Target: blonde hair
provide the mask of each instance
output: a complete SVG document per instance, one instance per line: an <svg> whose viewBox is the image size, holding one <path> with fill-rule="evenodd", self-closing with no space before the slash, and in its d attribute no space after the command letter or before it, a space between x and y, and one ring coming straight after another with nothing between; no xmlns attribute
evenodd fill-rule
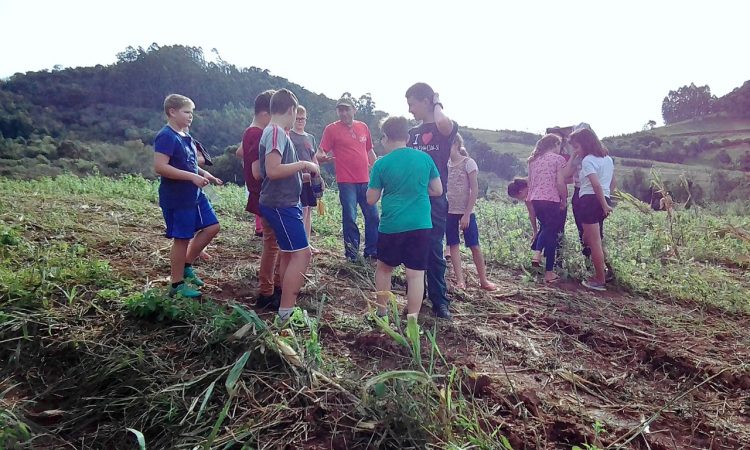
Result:
<svg viewBox="0 0 750 450"><path fill-rule="evenodd" d="M390 141L408 141L409 137L409 125L407 119L401 116L391 116L381 122L381 130Z"/></svg>
<svg viewBox="0 0 750 450"><path fill-rule="evenodd" d="M463 156L468 156L468 153L465 148L465 143L464 139L460 133L457 133L454 139L453 144L454 145L458 145L459 153Z"/></svg>
<svg viewBox="0 0 750 450"><path fill-rule="evenodd" d="M298 105L297 108L296 113L303 113L307 114L307 111L305 107L301 105Z"/></svg>
<svg viewBox="0 0 750 450"><path fill-rule="evenodd" d="M542 155L553 148L557 145L561 144L562 140L558 135L554 134L547 134L537 141L534 149L529 157L527 161L530 162Z"/></svg>
<svg viewBox="0 0 750 450"><path fill-rule="evenodd" d="M183 95L177 94L170 94L165 98L164 103L164 111L168 118L169 116L169 111L172 109L178 110L183 107L187 105L195 106L194 102L189 98Z"/></svg>

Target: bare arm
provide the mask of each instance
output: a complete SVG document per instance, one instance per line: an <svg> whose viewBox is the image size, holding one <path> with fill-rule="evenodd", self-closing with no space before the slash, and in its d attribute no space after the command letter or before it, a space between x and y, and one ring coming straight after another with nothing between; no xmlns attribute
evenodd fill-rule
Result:
<svg viewBox="0 0 750 450"><path fill-rule="evenodd" d="M617 188L616 178L614 173L613 171L612 178L610 184L610 194L613 194Z"/></svg>
<svg viewBox="0 0 750 450"><path fill-rule="evenodd" d="M595 194L600 203L601 207L605 214L605 218L613 210L608 204L605 197L600 181L595 173L592 173L587 176L591 184Z"/></svg>
<svg viewBox="0 0 750 450"><path fill-rule="evenodd" d="M368 205L372 205L376 204L381 197L382 193L382 189L376 189L368 188L367 192L366 193L366 198Z"/></svg>
<svg viewBox="0 0 750 450"><path fill-rule="evenodd" d="M170 156L155 151L154 156L154 169L157 174L162 177L176 180L191 181L197 186L201 187L208 184L208 180L199 174L175 168L169 164Z"/></svg>
<svg viewBox="0 0 750 450"><path fill-rule="evenodd" d="M560 203L561 209L567 208L568 193L566 180L564 174L561 169L557 174L557 178L556 182L558 193L560 197Z"/></svg>
<svg viewBox="0 0 750 450"><path fill-rule="evenodd" d="M251 168L252 175L254 179L260 181L262 178L260 168L260 162L261 161L257 160L252 163Z"/></svg>
<svg viewBox="0 0 750 450"><path fill-rule="evenodd" d="M428 185L428 192L429 196L437 197L443 195L443 188L442 183L440 177L435 178L431 179Z"/></svg>
<svg viewBox="0 0 750 450"><path fill-rule="evenodd" d="M368 160L370 168L374 165L376 160L377 160L377 156L372 148L368 153Z"/></svg>
<svg viewBox="0 0 750 450"><path fill-rule="evenodd" d="M536 216L534 208L531 202L529 201L525 201L525 204L527 208L528 214L529 219L531 224L533 235L536 235L538 232L538 228Z"/></svg>
<svg viewBox="0 0 750 450"><path fill-rule="evenodd" d="M236 157L242 162L244 162L243 153L244 152L242 143L240 143L235 153Z"/></svg>
<svg viewBox="0 0 750 450"><path fill-rule="evenodd" d="M305 161L299 161L292 163L284 164L281 162L282 154L276 150L275 150L266 154L265 161L265 165L266 175L273 180L289 177L304 170L317 174L319 173L319 167L311 162Z"/></svg>
<svg viewBox="0 0 750 450"><path fill-rule="evenodd" d="M439 94L435 92L433 99L433 110L435 122L437 127L441 134L446 136L450 134L453 130L453 123L451 119L444 113L442 106L440 103Z"/></svg>

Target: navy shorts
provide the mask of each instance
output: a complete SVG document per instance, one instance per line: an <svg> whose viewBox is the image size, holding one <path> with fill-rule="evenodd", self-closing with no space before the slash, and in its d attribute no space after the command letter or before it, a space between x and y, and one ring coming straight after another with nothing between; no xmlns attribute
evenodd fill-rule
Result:
<svg viewBox="0 0 750 450"><path fill-rule="evenodd" d="M396 267L402 264L407 268L413 270L426 270L429 250L431 243L431 229L422 229L396 233L385 233L379 232L377 246L378 260L391 267Z"/></svg>
<svg viewBox="0 0 750 450"><path fill-rule="evenodd" d="M586 194L579 197L578 202L579 217L583 224L600 224L601 227L605 218L604 212L598 199L595 194ZM611 206L611 201L609 198L605 198L606 202Z"/></svg>
<svg viewBox="0 0 750 450"><path fill-rule="evenodd" d="M446 222L446 237L447 245L451 246L460 244L459 232L460 230L460 221L463 214L448 214ZM469 248L479 245L479 236L477 223L474 212L470 215L469 226L463 231L465 247Z"/></svg>
<svg viewBox="0 0 750 450"><path fill-rule="evenodd" d="M208 227L219 223L218 219L208 199L205 195L200 195L196 206L188 208L166 209L162 208L162 211L166 226L166 230L165 237L172 239L192 239L196 232Z"/></svg>
<svg viewBox="0 0 750 450"><path fill-rule="evenodd" d="M309 247L309 244L304 226L301 206L298 202L297 206L277 208L260 205L261 216L269 223L275 234L277 242L281 251L286 252L295 252Z"/></svg>

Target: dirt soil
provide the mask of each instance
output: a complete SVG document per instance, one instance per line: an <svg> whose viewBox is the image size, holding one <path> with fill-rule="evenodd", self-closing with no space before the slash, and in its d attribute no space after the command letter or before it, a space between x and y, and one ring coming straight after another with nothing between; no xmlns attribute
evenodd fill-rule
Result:
<svg viewBox="0 0 750 450"><path fill-rule="evenodd" d="M521 274L490 264L490 277L498 286L496 293L481 291L468 263L468 289L451 293L454 322L437 322L438 341L447 360L470 371L476 382L464 390L486 402L494 413L495 423L516 449L559 449L583 444L642 449L750 449L750 317L709 308L705 305L635 295L611 286L609 292L593 294L572 281L549 285L522 282ZM409 357L382 333L360 325L368 300L374 299L370 281L361 277L362 269L351 268L340 254L325 249L315 257L299 304L309 306L311 297L325 293L328 300L323 310L321 341L325 354L349 358L359 377L366 377L377 371L405 368ZM98 225L82 226L75 237L85 241L124 275L147 284L166 285L169 243L160 237L161 226L151 228L121 223L116 237L102 243ZM203 291L215 300L250 302L257 287L255 273L259 259L260 239L251 237L250 227L243 238L222 235L208 248L212 259L198 264L201 275L207 284ZM427 329L436 325L426 304L419 320ZM93 210L81 212L82 225L89 213L94 224L102 214ZM604 423L604 430L595 438L593 423ZM403 299L403 285L393 289ZM639 427L644 420L650 420L648 427Z"/></svg>

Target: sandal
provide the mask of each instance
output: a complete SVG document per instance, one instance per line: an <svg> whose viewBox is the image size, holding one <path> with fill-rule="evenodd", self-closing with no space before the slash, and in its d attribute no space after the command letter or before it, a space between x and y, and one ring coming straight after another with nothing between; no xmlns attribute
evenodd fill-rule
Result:
<svg viewBox="0 0 750 450"><path fill-rule="evenodd" d="M560 276L556 275L555 276L555 277L550 279L546 279L544 280L545 284L553 284L559 281L560 281Z"/></svg>
<svg viewBox="0 0 750 450"><path fill-rule="evenodd" d="M604 284L599 283L595 281L586 280L582 282L583 286L589 289L599 291L606 291L606 288Z"/></svg>

